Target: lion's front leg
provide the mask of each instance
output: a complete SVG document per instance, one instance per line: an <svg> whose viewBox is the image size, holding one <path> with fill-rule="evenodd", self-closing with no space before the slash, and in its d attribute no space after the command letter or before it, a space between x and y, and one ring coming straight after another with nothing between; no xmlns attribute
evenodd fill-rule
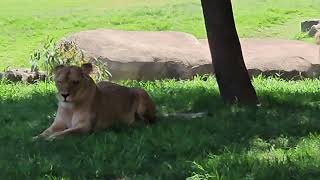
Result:
<svg viewBox="0 0 320 180"><path fill-rule="evenodd" d="M92 116L91 117L90 113L79 113L79 116L74 116L72 120L72 122L75 122L73 127L64 130L59 132L56 132L50 135L47 139L49 140L59 138L61 138L68 135L83 134L85 134L91 132L92 128L91 124Z"/></svg>
<svg viewBox="0 0 320 180"><path fill-rule="evenodd" d="M66 125L62 122L60 122L54 121L52 125L37 136L33 137L33 140L36 140L40 138L45 138L51 136L51 135L56 133L59 132L64 131L66 129Z"/></svg>
<svg viewBox="0 0 320 180"><path fill-rule="evenodd" d="M61 108L59 105L58 109L57 114L55 118L53 123L52 123L50 127L45 130L40 134L37 136L33 137L33 140L36 140L40 138L44 138L48 137L57 132L63 131L68 128L67 127L66 122L69 120L67 119L71 120L72 116L72 112L71 114L68 110Z"/></svg>
<svg viewBox="0 0 320 180"><path fill-rule="evenodd" d="M89 133L91 130L91 126L88 124L79 124L79 125L73 128L66 129L62 131L54 133L45 139L49 140L60 138L64 138L63 137L68 135L83 134Z"/></svg>

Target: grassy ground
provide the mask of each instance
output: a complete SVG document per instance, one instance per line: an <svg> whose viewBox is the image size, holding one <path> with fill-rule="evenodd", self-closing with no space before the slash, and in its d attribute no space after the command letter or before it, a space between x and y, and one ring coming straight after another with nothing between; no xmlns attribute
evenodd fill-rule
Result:
<svg viewBox="0 0 320 180"><path fill-rule="evenodd" d="M199 0L163 0L159 1L147 0L123 0L117 1L93 0L89 2L85 0L58 0L54 1L46 0L35 1L31 0L0 0L0 70L8 66L14 67L25 66L29 66L29 55L34 49L38 48L40 43L47 36L51 36L58 39L70 33L88 29L103 28L108 28L132 30L152 30L159 31L163 30L182 31L191 33L200 38L206 37L200 2ZM284 0L280 1L276 0L238 0L234 2L234 9L238 30L241 37L273 37L289 39L306 39L299 33L300 21L304 19L317 17L320 1L312 0Z"/></svg>
<svg viewBox="0 0 320 180"><path fill-rule="evenodd" d="M162 112L190 112L209 111L209 117L187 121L177 118L162 119L157 124L147 127L139 125L133 128L118 127L108 131L93 134L89 136L67 138L61 141L49 142L42 141L32 142L31 137L37 134L52 122L57 105L54 95L55 91L53 84L40 84L32 85L0 83L0 179L107 179L121 177L132 179L184 179L188 176L197 179L319 179L320 175L320 142L319 137L320 97L319 92L320 80L310 80L290 82L269 78L255 78L254 83L263 106L257 109L224 106L219 96L216 81L210 77L207 81L198 78L188 81L122 82L129 86L140 86L148 90ZM0 0L0 70L8 66L29 66L28 58L31 51L39 46L40 42L48 35L58 39L72 32L103 27L108 28L135 30L169 30L189 32L200 38L206 37L199 0L120 0L116 1L92 0L58 0L54 1L44 0ZM309 40L299 33L299 22L304 19L317 17L319 13L316 8L320 7L320 1L312 0L234 0L234 9L238 31L241 37L271 37Z"/></svg>
<svg viewBox="0 0 320 180"><path fill-rule="evenodd" d="M82 137L74 137L52 142L39 141L32 143L31 138L49 125L52 121L56 109L55 90L53 84L24 85L0 84L0 123L1 127L0 136L0 179L98 179L122 177L129 179L184 179L188 176L197 179L318 179L320 175L319 167L320 163L320 141L319 136L320 96L319 92L320 80L312 80L289 82L275 79L255 78L254 83L263 105L257 109L224 106L221 102L215 80L210 78L206 81L197 78L189 81L176 81L170 80L154 82L122 82L129 86L140 86L148 90L158 105L162 112L184 111L188 112L209 111L209 117L187 121L179 118L162 119L157 124L147 127L139 125L133 128L119 128Z"/></svg>

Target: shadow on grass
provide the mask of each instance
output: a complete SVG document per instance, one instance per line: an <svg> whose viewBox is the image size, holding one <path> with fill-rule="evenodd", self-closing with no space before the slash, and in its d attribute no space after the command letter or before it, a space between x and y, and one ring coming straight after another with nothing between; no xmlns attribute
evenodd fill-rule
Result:
<svg viewBox="0 0 320 180"><path fill-rule="evenodd" d="M251 149L253 139L260 138L269 143L280 137L285 137L289 141L286 146L281 148L294 148L301 139L313 133L318 133L320 129L320 124L318 120L320 116L320 94L278 93L263 91L259 92L262 108L255 108L231 106L225 106L216 92L212 93L207 89L199 87L187 90L174 88L169 96L165 93L153 96L156 102L164 111L189 111L193 112L208 111L210 116L201 119L187 120L176 118L166 118L155 124L147 127L141 126L134 128L120 128L92 134L88 136L72 137L53 142L38 141L33 143L30 138L49 126L52 121L57 105L53 94L39 94L35 93L25 99L0 101L0 125L2 129L0 133L0 142L5 148L0 148L0 168L3 178L13 177L17 179L27 177L42 178L59 177L93 179L112 179L112 177L129 177L135 179L184 179L194 172L193 161L202 162L207 161L209 153L219 156L227 156L231 152L237 154ZM272 165L263 165L265 173L273 177L280 175L288 178L311 174L310 177L320 175L319 171L311 167L294 171L288 164ZM251 162L244 161L244 164L228 158L223 162L235 167L235 172L225 172L244 174L253 171ZM223 174L223 169L216 168L218 172Z"/></svg>

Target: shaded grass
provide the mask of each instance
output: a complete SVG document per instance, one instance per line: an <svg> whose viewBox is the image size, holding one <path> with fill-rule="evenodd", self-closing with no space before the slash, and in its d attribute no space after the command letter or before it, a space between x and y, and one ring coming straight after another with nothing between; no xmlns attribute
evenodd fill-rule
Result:
<svg viewBox="0 0 320 180"><path fill-rule="evenodd" d="M71 33L83 30L102 28L107 28L131 30L162 31L181 31L190 33L199 38L206 37L200 1L196 0L163 0L159 1L141 0L126 0L114 1L94 0L89 2L84 0L75 1L67 0L48 1L50 0L33 1L29 0L2 0L0 3L0 23L1 27L0 32L0 69L10 66L14 67L21 66L29 66L28 58L32 50L36 49L44 38L49 35L59 39ZM311 38L306 38L299 33L300 29L300 21L307 18L316 18L318 14L319 1L311 0L284 0L280 1L276 0L238 0L234 2L234 12L238 30L240 37L273 37L289 39L298 39L307 40L311 42Z"/></svg>
<svg viewBox="0 0 320 180"><path fill-rule="evenodd" d="M213 78L198 78L187 81L178 81L170 80L150 82L127 81L122 83L129 86L143 87L150 93L162 112L188 112L209 111L209 117L187 121L179 118L169 118L163 119L154 125L146 127L139 125L133 128L121 127L87 136L67 138L61 141L47 142L42 141L32 142L31 138L49 125L53 118L57 106L54 96L55 90L53 84L23 85L0 84L0 143L3 147L0 151L0 179L44 179L64 178L69 179L98 179L122 177L129 179L183 179L187 177L211 179L240 179L245 178L268 179L272 178L281 179L316 179L320 176L319 167L319 133L320 99L319 90L320 80L288 81L270 78L265 79L260 77L253 80L263 106L257 109L248 107L224 106L218 94L217 84Z"/></svg>

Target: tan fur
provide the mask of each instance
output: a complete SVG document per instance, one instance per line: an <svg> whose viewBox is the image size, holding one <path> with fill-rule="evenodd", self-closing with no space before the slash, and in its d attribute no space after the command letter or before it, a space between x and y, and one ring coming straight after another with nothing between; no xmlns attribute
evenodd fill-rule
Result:
<svg viewBox="0 0 320 180"><path fill-rule="evenodd" d="M41 137L48 139L52 139L71 134L82 134L105 129L119 123L130 125L135 121L137 117L147 123L151 123L155 121L155 113L156 109L154 104L147 92L145 90L138 88L129 88L105 81L100 82L96 84L89 75L92 70L92 64L84 64L81 68L74 66L57 66L55 73L55 80L58 91L57 97L59 101L56 117L51 126L34 139ZM64 94L67 98L63 97Z"/></svg>

